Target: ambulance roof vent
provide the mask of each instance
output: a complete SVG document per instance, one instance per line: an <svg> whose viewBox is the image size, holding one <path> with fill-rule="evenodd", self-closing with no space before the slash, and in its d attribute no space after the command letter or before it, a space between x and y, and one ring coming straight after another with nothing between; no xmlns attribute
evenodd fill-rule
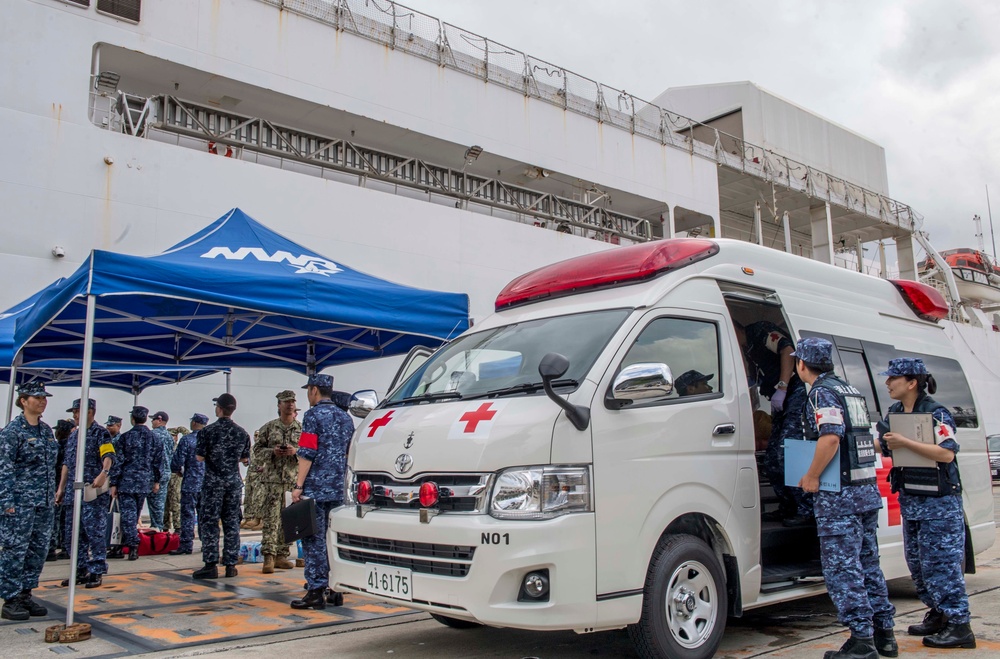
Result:
<svg viewBox="0 0 1000 659"><path fill-rule="evenodd" d="M913 280L889 280L898 289L904 299L917 316L923 319L935 322L948 316L950 309L949 305L939 291L928 285Z"/></svg>
<svg viewBox="0 0 1000 659"><path fill-rule="evenodd" d="M573 258L537 269L513 280L501 291L495 302L495 309L499 310L548 298L559 297L592 290L639 283L710 257L719 252L719 245L710 240L679 238L651 242L613 249Z"/></svg>

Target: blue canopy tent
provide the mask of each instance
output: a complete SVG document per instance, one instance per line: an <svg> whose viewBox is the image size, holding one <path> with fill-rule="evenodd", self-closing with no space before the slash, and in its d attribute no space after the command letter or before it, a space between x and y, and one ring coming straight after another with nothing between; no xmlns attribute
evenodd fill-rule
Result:
<svg viewBox="0 0 1000 659"><path fill-rule="evenodd" d="M7 381L10 385L7 402L6 417L10 422L14 386L33 381L40 381L49 386L81 386L82 364L80 360L46 360L34 363L30 368L19 367L14 364L14 333L17 320L27 314L47 289L43 290L0 314L0 381ZM228 368L199 367L194 369L181 366L112 363L108 362L99 362L92 365L91 385L122 390L137 396L147 387L160 384L177 383L206 376L216 372L229 372ZM59 285L61 279L52 285Z"/></svg>
<svg viewBox="0 0 1000 659"><path fill-rule="evenodd" d="M328 259L274 232L235 208L214 223L158 255L145 257L95 250L73 275L47 289L15 326L14 356L24 368L50 359L82 360L81 399L87 399L94 361L194 367L205 364L253 367L285 367L309 374L329 366L409 352L414 345L436 346L468 328L468 296L413 288L375 278ZM67 626L73 624L80 497L75 497ZM75 474L83 474L83 438L81 434Z"/></svg>
<svg viewBox="0 0 1000 659"><path fill-rule="evenodd" d="M284 238L235 208L213 224L158 255L145 257L95 250L73 275L46 290L31 310L16 323L15 342L23 367L47 359L80 360L86 340L88 299L94 299L94 326L93 359L99 361L175 365L222 364L232 367L287 367L308 374L333 365L405 353L416 345L436 346L468 328L468 297L462 294L423 290L392 283L351 269Z"/></svg>

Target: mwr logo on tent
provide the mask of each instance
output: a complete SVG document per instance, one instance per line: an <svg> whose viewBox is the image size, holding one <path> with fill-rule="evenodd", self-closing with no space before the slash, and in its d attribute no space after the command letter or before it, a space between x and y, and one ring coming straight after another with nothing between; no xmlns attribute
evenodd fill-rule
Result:
<svg viewBox="0 0 1000 659"><path fill-rule="evenodd" d="M272 255L267 253L264 249L255 247L254 248L242 247L233 251L226 247L214 247L200 257L210 259L221 256L228 260L244 260L247 256L251 255L259 261L280 263L284 261L297 268L295 274L306 273L319 274L325 276L343 271L337 264L321 257L305 255L294 256L288 252L279 250Z"/></svg>

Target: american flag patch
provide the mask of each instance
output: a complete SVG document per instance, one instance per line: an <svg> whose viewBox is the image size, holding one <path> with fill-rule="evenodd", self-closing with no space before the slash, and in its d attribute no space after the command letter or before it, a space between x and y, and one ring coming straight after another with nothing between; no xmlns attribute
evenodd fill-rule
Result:
<svg viewBox="0 0 1000 659"><path fill-rule="evenodd" d="M956 437L952 429L949 425L940 421L935 418L935 420L937 427L935 431L936 437L936 442L939 443L947 439Z"/></svg>
<svg viewBox="0 0 1000 659"><path fill-rule="evenodd" d="M843 411L837 407L827 407L825 408L818 408L815 414L817 427L821 426L825 424L844 425Z"/></svg>
<svg viewBox="0 0 1000 659"><path fill-rule="evenodd" d="M765 342L765 347L772 352L777 354L779 343L783 336L782 334L776 331L771 331L767 336Z"/></svg>

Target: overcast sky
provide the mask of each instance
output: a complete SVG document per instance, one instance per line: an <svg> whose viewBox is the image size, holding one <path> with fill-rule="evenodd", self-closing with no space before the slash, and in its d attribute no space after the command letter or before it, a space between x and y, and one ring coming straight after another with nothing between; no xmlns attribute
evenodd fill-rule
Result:
<svg viewBox="0 0 1000 659"><path fill-rule="evenodd" d="M994 229L1000 234L1000 3L995 0L759 0L687 0L401 0L407 6L650 101L668 87L748 80L875 141L886 150L890 196L911 206L925 217L925 228L937 250L976 245L973 214L982 216L987 250L992 252L986 194L989 185L992 205L997 208Z"/></svg>

